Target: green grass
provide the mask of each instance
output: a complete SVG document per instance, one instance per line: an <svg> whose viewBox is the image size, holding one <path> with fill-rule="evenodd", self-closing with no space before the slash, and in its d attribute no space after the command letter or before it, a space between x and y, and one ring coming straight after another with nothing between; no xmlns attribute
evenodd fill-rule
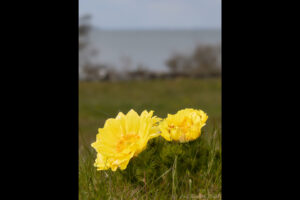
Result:
<svg viewBox="0 0 300 200"><path fill-rule="evenodd" d="M79 82L79 195L80 199L190 199L221 199L221 83L220 79L177 79L173 80L132 81L120 82ZM209 118L200 138L192 142L183 144L168 142L159 137L150 141L146 150L137 157L131 160L126 170L114 172L110 171L97 171L93 165L97 153L90 147L90 143L95 141L98 128L103 126L107 118L115 117L119 111L126 113L132 108L139 113L145 109L154 110L154 114L160 117L166 117L168 113L175 113L182 108L196 108L204 110L208 114Z"/></svg>

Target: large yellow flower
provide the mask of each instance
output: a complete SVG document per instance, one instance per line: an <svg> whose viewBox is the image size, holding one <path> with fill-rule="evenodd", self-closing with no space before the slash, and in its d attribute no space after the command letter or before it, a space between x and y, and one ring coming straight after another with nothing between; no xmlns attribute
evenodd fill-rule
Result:
<svg viewBox="0 0 300 200"><path fill-rule="evenodd" d="M133 110L130 110L125 116L121 111L116 118L111 118L106 121L104 127L98 129L98 133L96 137L96 142L92 143L92 147L97 151L97 157L94 166L97 167L97 170L106 170L110 168L115 172L118 167L122 170L125 170L130 160L133 156L136 156L146 148L148 140L155 137L159 136L159 130L157 124L160 118L155 117L157 116L152 117L154 111L146 112L148 111L143 111L140 116Z"/></svg>
<svg viewBox="0 0 300 200"><path fill-rule="evenodd" d="M179 111L175 114L174 115L168 114L168 117L161 122L159 126L159 127L161 131L161 136L167 140L172 142L172 140L182 142L186 142L197 139L201 134L201 129L205 124L208 117L206 113L205 114L202 110L188 109L184 109Z"/></svg>

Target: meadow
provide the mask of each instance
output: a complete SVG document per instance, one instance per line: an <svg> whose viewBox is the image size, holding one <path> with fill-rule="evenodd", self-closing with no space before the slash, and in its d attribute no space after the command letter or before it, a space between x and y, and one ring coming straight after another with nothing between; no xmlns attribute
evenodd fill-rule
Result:
<svg viewBox="0 0 300 200"><path fill-rule="evenodd" d="M173 79L171 80L125 81L115 82L79 82L79 199L97 200L116 199L163 199L221 199L221 173L222 169L221 158L221 79ZM106 119L114 117L121 111L126 114L131 108L140 113L144 110L154 110L154 115L161 117L166 117L168 113L175 113L182 108L190 108L201 109L207 113L209 117L206 125L202 130L202 134L197 140L187 143L168 142L160 137L150 140L146 149L137 157L131 160L126 170L113 172L109 170L105 171L97 171L93 165L97 152L89 145L95 141L98 128L103 127Z"/></svg>

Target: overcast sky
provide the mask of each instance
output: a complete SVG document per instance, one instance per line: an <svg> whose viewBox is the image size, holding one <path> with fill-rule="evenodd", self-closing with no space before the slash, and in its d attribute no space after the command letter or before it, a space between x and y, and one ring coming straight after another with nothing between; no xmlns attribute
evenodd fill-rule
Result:
<svg viewBox="0 0 300 200"><path fill-rule="evenodd" d="M92 18L92 24L97 27L103 29L161 29L159 28L168 29L193 29L214 28L221 29L221 0L79 0L79 15L87 14L91 14Z"/></svg>

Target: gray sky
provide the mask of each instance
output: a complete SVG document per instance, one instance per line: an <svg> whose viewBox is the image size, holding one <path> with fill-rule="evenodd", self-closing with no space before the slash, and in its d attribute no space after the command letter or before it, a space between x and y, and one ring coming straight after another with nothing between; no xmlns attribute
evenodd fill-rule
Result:
<svg viewBox="0 0 300 200"><path fill-rule="evenodd" d="M159 28L168 29L184 29L221 28L221 0L79 0L79 16L86 14L92 14L92 24L97 27L103 29L161 29Z"/></svg>

